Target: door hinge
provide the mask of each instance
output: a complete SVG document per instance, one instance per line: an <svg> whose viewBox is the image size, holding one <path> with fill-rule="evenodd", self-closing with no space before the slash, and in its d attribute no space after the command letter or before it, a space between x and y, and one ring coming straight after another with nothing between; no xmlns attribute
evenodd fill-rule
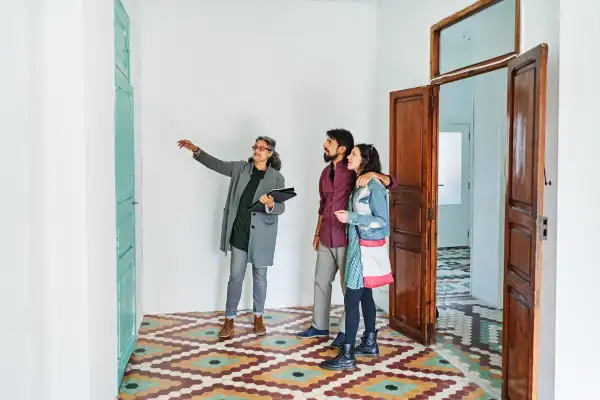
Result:
<svg viewBox="0 0 600 400"><path fill-rule="evenodd" d="M468 190L471 190L471 183L472 182L468 181Z"/></svg>
<svg viewBox="0 0 600 400"><path fill-rule="evenodd" d="M470 230L468 230L467 233L467 238L470 238Z"/></svg>
<svg viewBox="0 0 600 400"><path fill-rule="evenodd" d="M434 212L433 207L429 207L427 213L427 219L431 221L432 220L434 219Z"/></svg>
<svg viewBox="0 0 600 400"><path fill-rule="evenodd" d="M548 218L544 216L539 216L538 219L538 227L541 241L542 240L547 240L548 236Z"/></svg>

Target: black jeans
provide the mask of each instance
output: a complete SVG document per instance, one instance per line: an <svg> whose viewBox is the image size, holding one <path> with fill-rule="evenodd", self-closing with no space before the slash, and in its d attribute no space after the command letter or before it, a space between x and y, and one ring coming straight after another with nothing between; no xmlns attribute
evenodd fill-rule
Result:
<svg viewBox="0 0 600 400"><path fill-rule="evenodd" d="M345 343L354 345L356 340L357 333L359 325L360 314L359 309L359 303L361 303L366 332L375 332L376 318L376 309L373 297L372 289L363 288L359 289L353 289L347 288L344 299L345 303L346 319L346 330Z"/></svg>

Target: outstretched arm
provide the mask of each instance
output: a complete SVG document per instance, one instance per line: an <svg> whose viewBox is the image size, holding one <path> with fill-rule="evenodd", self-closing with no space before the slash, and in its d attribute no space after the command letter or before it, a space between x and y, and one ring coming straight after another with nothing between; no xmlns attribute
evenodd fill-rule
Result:
<svg viewBox="0 0 600 400"><path fill-rule="evenodd" d="M216 172L226 176L231 177L234 169L234 162L230 161L223 161L212 156L204 151L198 149L198 151L194 153L194 159L196 160L208 168Z"/></svg>
<svg viewBox="0 0 600 400"><path fill-rule="evenodd" d="M202 150L197 146L188 140L179 140L178 143L179 148L185 148L193 153L193 158L208 168L214 171L226 176L231 177L234 169L234 162L228 161L223 161L214 157Z"/></svg>

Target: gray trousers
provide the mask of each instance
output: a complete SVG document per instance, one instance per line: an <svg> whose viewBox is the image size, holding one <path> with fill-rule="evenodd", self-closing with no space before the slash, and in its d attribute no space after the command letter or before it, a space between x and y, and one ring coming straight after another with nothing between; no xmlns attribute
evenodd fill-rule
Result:
<svg viewBox="0 0 600 400"><path fill-rule="evenodd" d="M346 247L334 248L329 248L320 243L318 248L314 284L314 298L313 319L312 324L316 329L323 330L329 330L330 313L332 289L332 284L339 269L340 273L340 278L342 293L345 294L346 288L344 277L346 251ZM339 321L339 331L345 333L345 309Z"/></svg>
<svg viewBox="0 0 600 400"><path fill-rule="evenodd" d="M247 252L243 251L232 246L231 253L230 272L227 292L226 309L226 317L231 319L236 316L238 307L240 300L248 261ZM267 267L253 265L253 310L256 315L262 315L264 311L267 287Z"/></svg>

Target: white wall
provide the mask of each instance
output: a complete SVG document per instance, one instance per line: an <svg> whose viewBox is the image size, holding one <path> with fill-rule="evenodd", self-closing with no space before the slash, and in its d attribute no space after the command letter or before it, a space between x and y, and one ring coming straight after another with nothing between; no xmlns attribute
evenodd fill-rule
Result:
<svg viewBox="0 0 600 400"><path fill-rule="evenodd" d="M495 308L502 308L502 297L501 276L503 269L504 250L503 243L504 232L505 158L507 147L506 137L507 77L507 69L501 69L488 73L473 77L474 132L473 137L474 154L473 193L473 236L471 262L471 282L472 296Z"/></svg>
<svg viewBox="0 0 600 400"><path fill-rule="evenodd" d="M463 246L468 245L467 231L471 224L471 204L470 193L467 188L469 183L463 180L461 188L462 196L460 205L438 205L437 227L438 231L437 244L438 248L445 247ZM449 124L468 125L469 132L473 130L473 79L466 79L440 86L439 101L439 123L440 131L444 131ZM472 164L469 154L462 154L462 174L467 165ZM463 138L463 149L468 138L466 134Z"/></svg>
<svg viewBox="0 0 600 400"><path fill-rule="evenodd" d="M29 184L29 158L34 126L31 117L33 109L33 85L31 81L33 65L33 26L31 4L20 0L6 2L6 9L12 12L0 12L0 48L4 57L0 67L0 129L3 133L0 160L0 180L3 194L0 199L0 263L2 270L0 281L0 310L3 316L0 323L0 337L4 347L0 361L0 369L3 397L12 398L33 399L36 394L31 382L31 376L44 377L36 371L40 348L40 336L36 334L36 309L39 305L39 298L32 286L35 271L31 268L30 251Z"/></svg>
<svg viewBox="0 0 600 400"><path fill-rule="evenodd" d="M375 2L326 2L254 0L204 1L181 0L176 4L163 0L148 0L141 3L142 67L142 155L144 168L142 182L144 253L144 303L146 313L224 309L229 262L219 250L220 225L229 180L204 168L176 146L177 139L188 138L217 157L234 160L247 159L256 135L269 135L277 140L287 185L295 187L299 195L289 202L286 213L280 218L279 234L274 266L270 269L267 307L310 305L313 301L313 273L316 256L312 244L318 209L318 178L323 166L322 147L327 129L338 127L350 128L358 142L370 140L377 11ZM249 274L240 308L252 308ZM343 302L338 286L334 284L334 303Z"/></svg>
<svg viewBox="0 0 600 400"><path fill-rule="evenodd" d="M8 236L3 229L3 266L8 267L8 279L2 279L2 305L8 326L2 326L2 335L9 335L2 359L3 393L6 398L33 399L113 399L116 393L116 322L113 129L113 10L112 3L98 0L69 0L61 2L38 0L10 4L11 13L2 13L3 40L2 47L12 62L3 63L2 118L4 134L2 168L11 196L2 196L2 227L10 229Z"/></svg>
<svg viewBox="0 0 600 400"><path fill-rule="evenodd" d="M429 40L430 26L473 2L465 0L443 1L431 1L414 8L414 2L406 0L380 0L378 34L378 60L373 129L376 141L385 142L389 135L389 91L424 85L428 83L429 75ZM548 177L554 183L545 189L544 204L545 213L551 221L556 220L556 192L558 120L558 54L559 0L521 0L521 47L523 51L544 42L549 45L546 136L546 164ZM556 226L550 225L548 241L544 242L541 309L539 391L540 399L554 399L554 349L556 278ZM383 295L378 298L381 305L387 300L387 296Z"/></svg>
<svg viewBox="0 0 600 400"><path fill-rule="evenodd" d="M556 303L556 400L598 397L597 381L600 370L597 361L600 357L600 349L585 337L585 332L598 332L600 323L594 316L598 307L597 284L600 279L600 274L597 250L599 239L600 214L595 210L600 193L595 177L600 165L598 154L600 139L597 128L600 84L598 80L590 79L590 72L600 61L597 53L588 49L597 48L597 39L600 35L600 28L595 22L600 14L600 3L577 0L561 1L560 52L560 94L558 156L559 169L558 204L557 272Z"/></svg>
<svg viewBox="0 0 600 400"><path fill-rule="evenodd" d="M114 9L113 1L96 0L83 0L83 70L84 127L85 161L84 167L86 231L87 269L89 340L90 368L89 373L90 389L90 399L105 400L116 393L117 355L117 339L116 250L114 147Z"/></svg>

